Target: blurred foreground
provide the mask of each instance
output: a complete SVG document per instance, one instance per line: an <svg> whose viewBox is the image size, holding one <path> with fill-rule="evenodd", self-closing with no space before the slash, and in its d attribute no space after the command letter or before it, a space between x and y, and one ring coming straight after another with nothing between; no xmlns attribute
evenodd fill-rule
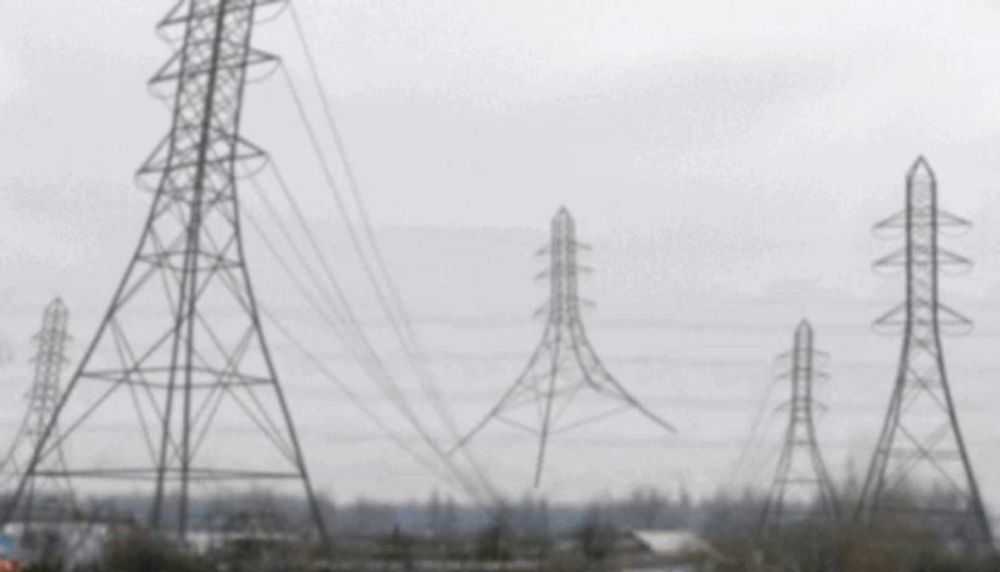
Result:
<svg viewBox="0 0 1000 572"><path fill-rule="evenodd" d="M259 493L200 503L202 525L190 546L182 547L167 538L157 537L141 526L142 503L125 499L94 501L102 516L85 523L36 524L28 531L11 531L23 571L131 572L216 571L556 571L798 571L893 572L1000 571L995 555L975 550L950 531L916 518L898 518L863 527L852 523L823 524L807 518L779 529L763 530L759 524L764 499L748 491L737 497L722 495L696 503L682 493L673 499L653 490L641 490L624 499L610 499L581 506L551 506L543 500L528 499L489 507L462 506L436 495L426 502L394 505L360 501L340 507L324 501L324 510L333 524L329 548L312 533L304 503ZM915 506L942 500L930 495L911 498ZM802 504L800 513L809 514L809 504ZM842 497L839 502L847 509L851 503Z"/></svg>

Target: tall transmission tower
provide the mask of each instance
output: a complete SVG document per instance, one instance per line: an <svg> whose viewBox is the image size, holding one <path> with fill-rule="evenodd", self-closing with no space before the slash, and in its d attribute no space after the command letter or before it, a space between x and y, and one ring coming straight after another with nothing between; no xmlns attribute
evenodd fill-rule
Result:
<svg viewBox="0 0 1000 572"><path fill-rule="evenodd" d="M41 328L35 338L37 350L33 358L35 368L32 385L26 395L27 407L20 427L13 440L3 461L3 473L18 478L22 470L23 461L32 454L52 417L61 392L60 384L62 372L66 363L65 351L68 339L68 309L62 300L57 298L45 308ZM20 512L15 516L25 530L29 530L34 521L57 523L79 516L70 480L65 474L65 457L61 446L44 468L56 474L50 474L40 471L32 476L26 485L25 496ZM53 430L58 435L58 427Z"/></svg>
<svg viewBox="0 0 1000 572"><path fill-rule="evenodd" d="M138 244L96 333L43 432L0 524L8 524L34 478L43 475L71 477L104 491L120 481L149 491L149 527L183 542L188 538L192 498L266 485L277 491L294 484L304 489L320 539L326 543L326 533L288 406L266 341L245 258L237 182L241 168L267 159L263 152L240 135L244 93L250 68L275 63L277 59L252 47L252 35L260 6L284 4L279 0L183 0L158 25L165 34L178 33L178 50L151 80L151 86L166 90L173 106L169 132L141 168L138 175L154 180L152 204ZM70 444L66 471L45 471L42 467L62 443Z"/></svg>
<svg viewBox="0 0 1000 572"><path fill-rule="evenodd" d="M939 247L939 229L961 230L969 226L968 221L938 209L937 182L929 164L921 156L906 175L906 205L903 211L877 224L876 231L905 233L905 247L876 261L876 267L903 269L906 277L906 298L904 302L878 319L875 326L901 327L903 335L901 357L885 421L870 464L858 509L858 518L870 523L882 517L913 518L944 532L949 536L979 547L992 547L990 526L962 434L947 375L941 339L943 331L957 328L966 329L972 325L969 320L939 301L939 271L943 268L962 269L970 260ZM914 492L930 498L928 502L916 501L907 495Z"/></svg>
<svg viewBox="0 0 1000 572"><path fill-rule="evenodd" d="M833 522L840 516L833 487L822 457L815 430L813 384L827 375L818 366L819 351L815 350L813 329L807 320L803 320L796 329L787 372L783 373L791 382L791 398L786 404L789 415L783 446L768 499L765 504L762 516L762 529L765 533L807 518Z"/></svg>
<svg viewBox="0 0 1000 572"><path fill-rule="evenodd" d="M483 419L460 440L455 449L463 447L493 419L539 437L539 444L535 464L534 483L536 487L540 485L549 440L557 435L628 410L637 411L668 431L675 432L673 426L648 409L624 388L620 382L606 369L588 339L581 317L577 275L584 269L578 263L578 251L589 248L577 241L574 219L565 207L559 209L551 223L551 239L549 245L538 252L549 257L549 267L540 277L548 279L550 292L549 302L538 311L548 315L541 339L523 372ZM602 396L618 402L618 406L595 415L573 418L567 415L573 402L583 390L591 390Z"/></svg>

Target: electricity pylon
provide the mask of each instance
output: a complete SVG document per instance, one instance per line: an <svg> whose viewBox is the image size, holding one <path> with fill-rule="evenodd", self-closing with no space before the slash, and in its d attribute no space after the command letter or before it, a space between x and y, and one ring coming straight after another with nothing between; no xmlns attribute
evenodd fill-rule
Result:
<svg viewBox="0 0 1000 572"><path fill-rule="evenodd" d="M0 524L8 524L34 478L45 473L107 487L121 481L146 490L150 500L148 516L150 529L187 541L193 496L232 492L234 488L296 484L304 489L321 542L328 540L295 429L264 334L244 253L237 178L250 162L267 160L263 152L242 137L240 129L248 70L277 60L251 46L259 6L283 4L281 0L182 0L159 23L163 33L179 32L176 52L151 80L151 86L166 90L173 106L171 129L138 172L153 182L153 200L139 242L95 335L42 434ZM43 471L44 464L65 441L70 454L65 471Z"/></svg>
<svg viewBox="0 0 1000 572"><path fill-rule="evenodd" d="M19 477L25 460L33 452L51 419L61 392L60 385L62 372L66 363L65 351L67 342L68 309L62 300L57 298L44 309L41 329L35 337L37 350L33 358L34 374L32 385L26 395L27 407L19 429L14 438L3 461L2 469L5 476ZM56 523L73 519L79 516L70 479L65 474L65 456L60 446L43 470L33 474L27 484L21 509L15 517L25 530L30 530L33 521ZM57 426L53 431L58 435Z"/></svg>
<svg viewBox="0 0 1000 572"><path fill-rule="evenodd" d="M791 381L791 398L785 405L789 412L788 424L774 479L762 515L761 527L765 533L781 528L785 525L807 519L831 522L838 520L839 511L833 486L822 457L815 431L813 382L828 375L819 369L812 326L804 319L795 330L793 347L789 355L789 370L781 375Z"/></svg>
<svg viewBox="0 0 1000 572"><path fill-rule="evenodd" d="M674 427L648 409L624 388L620 382L606 369L588 339L581 317L578 289L578 275L583 268L578 264L578 251L587 247L577 241L575 223L567 209L563 206L552 219L550 244L538 252L549 257L549 268L538 277L549 279L550 301L538 312L548 314L542 337L523 372L485 417L460 440L454 449L462 448L493 419L538 436L539 442L535 465L534 482L536 487L540 485L548 442L554 436L628 410L635 410L665 429L674 432ZM573 419L565 418L571 404L585 388L619 403L618 407L592 416Z"/></svg>
<svg viewBox="0 0 1000 572"><path fill-rule="evenodd" d="M992 547L990 526L962 434L947 375L941 339L942 332L949 328L967 329L972 325L969 320L939 301L939 271L943 268L961 269L968 266L970 260L939 247L939 229L960 230L969 226L968 221L938 209L937 182L929 164L921 156L906 175L906 205L903 211L877 224L876 231L904 231L906 242L903 248L876 261L876 267L904 269L906 279L906 298L904 302L878 319L875 326L902 327L902 350L894 387L885 419L868 471L857 512L858 517L868 523L887 517L912 517L946 533L950 537L981 547Z"/></svg>

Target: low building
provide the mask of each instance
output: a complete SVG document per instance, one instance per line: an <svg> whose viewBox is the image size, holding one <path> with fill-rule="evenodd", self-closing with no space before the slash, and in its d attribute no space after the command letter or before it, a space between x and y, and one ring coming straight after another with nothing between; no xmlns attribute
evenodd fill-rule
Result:
<svg viewBox="0 0 1000 572"><path fill-rule="evenodd" d="M633 530L628 532L623 542L626 555L623 570L629 572L710 572L717 569L719 565L726 562L725 558L706 540L697 533L686 530Z"/></svg>

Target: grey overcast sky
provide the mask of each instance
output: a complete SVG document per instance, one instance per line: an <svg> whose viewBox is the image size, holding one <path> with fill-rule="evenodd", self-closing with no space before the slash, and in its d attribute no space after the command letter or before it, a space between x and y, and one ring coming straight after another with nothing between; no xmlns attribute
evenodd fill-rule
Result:
<svg viewBox="0 0 1000 572"><path fill-rule="evenodd" d="M594 246L585 293L598 304L588 317L594 343L624 383L682 429L670 439L633 420L558 445L550 492L562 499L621 492L636 484L685 485L704 495L725 484L771 375L772 356L786 349L799 318L812 318L820 344L832 353L821 437L829 441L828 460L839 479L849 459L864 467L890 390L898 343L871 334L868 323L903 294L899 279L872 274L869 261L895 245L874 240L869 226L902 207L903 174L918 154L926 154L939 176L942 204L974 221L974 231L951 244L978 262L972 274L945 283L950 302L976 319L976 333L947 342L957 398L989 503L1000 504L1000 432L995 425L1000 374L1000 188L1000 3L993 1L581 1L382 1L296 0L383 247L460 425L471 426L516 375L540 333L531 316L544 291L530 282L550 215L563 203L575 213L582 237ZM152 28L171 2L45 0L6 5L0 29L0 336L15 352L0 379L16 393L28 386L30 338L46 301L61 294L73 310L74 357L80 355L138 237L149 196L134 187L131 175L167 128L168 113L143 86L170 52ZM279 361L321 489L338 497L419 498L442 484L405 459L277 339ZM250 87L245 134L274 154L333 251L343 235L280 73ZM326 356L360 394L378 396L336 356L336 341L310 321L309 310L282 282L278 267L251 238L250 258L264 303ZM303 55L288 13L259 28L258 44L282 56L301 91L312 97ZM515 493L528 485L532 443L487 440L477 449ZM776 429L754 446L757 475L766 475ZM371 306L352 266L342 267L363 311ZM0 416L0 440L11 431L21 412L9 405Z"/></svg>

